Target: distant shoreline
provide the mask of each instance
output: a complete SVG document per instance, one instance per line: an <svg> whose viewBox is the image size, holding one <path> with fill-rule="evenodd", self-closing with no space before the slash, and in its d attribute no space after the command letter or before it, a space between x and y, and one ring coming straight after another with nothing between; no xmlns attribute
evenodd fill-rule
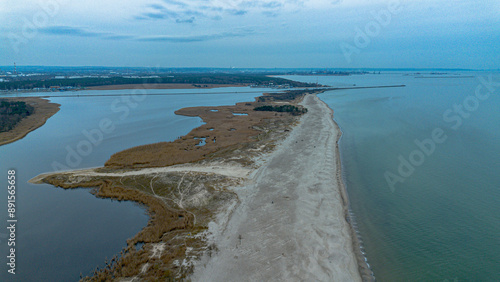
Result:
<svg viewBox="0 0 500 282"><path fill-rule="evenodd" d="M244 87L249 85L247 84L202 84L180 83L147 83L143 84L129 84L107 85L87 87L86 90L122 90L145 89L207 89L227 87Z"/></svg>
<svg viewBox="0 0 500 282"><path fill-rule="evenodd" d="M24 98L19 98L9 97L7 98L0 98L10 101L20 101L25 102L35 108L35 110L33 114L23 119L12 129L8 131L0 133L0 146L8 144L14 142L23 138L33 131L44 125L48 119L58 112L60 108L60 104L50 102L49 100L36 97Z"/></svg>

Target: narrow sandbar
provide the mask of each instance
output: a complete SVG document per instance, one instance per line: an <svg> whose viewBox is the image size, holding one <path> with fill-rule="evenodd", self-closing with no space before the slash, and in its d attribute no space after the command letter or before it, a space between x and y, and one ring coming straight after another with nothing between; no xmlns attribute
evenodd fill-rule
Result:
<svg viewBox="0 0 500 282"><path fill-rule="evenodd" d="M196 265L192 279L196 281L232 281L236 278L241 281L362 281L360 265L356 259L352 228L348 222L347 206L348 202L342 182L337 144L340 134L339 128L334 123L331 109L314 95L307 95L301 104L310 111L301 118L300 122L274 152L267 156L263 164L253 175L246 187L235 189L241 203L221 220L221 224L212 224L209 231L216 235L213 240L219 251L214 255L205 257Z"/></svg>

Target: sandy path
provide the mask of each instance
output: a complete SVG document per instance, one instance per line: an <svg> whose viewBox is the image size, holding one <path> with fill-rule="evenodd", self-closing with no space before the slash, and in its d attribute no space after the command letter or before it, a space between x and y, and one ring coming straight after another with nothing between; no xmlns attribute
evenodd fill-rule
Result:
<svg viewBox="0 0 500 282"><path fill-rule="evenodd" d="M220 165L212 165L208 166L198 165L178 165L166 167L150 168L139 169L123 172L110 173L96 172L94 168L88 169L74 170L67 172L76 177L80 176L101 177L121 177L130 176L147 175L174 172L195 172L217 174L229 177L242 178L247 178L252 171L251 169L236 165L226 165L222 164ZM41 174L28 181L31 183L41 183L43 178L57 173Z"/></svg>
<svg viewBox="0 0 500 282"><path fill-rule="evenodd" d="M303 103L309 110L289 136L269 158L263 166L257 170L248 186L236 189L241 202L234 210L226 226L210 225L215 235L214 242L218 248L218 252L202 259L195 268L192 280L198 281L361 281L356 260L354 256L349 226L345 220L341 194L337 178L336 141L339 133L333 122L331 110L314 95L307 95Z"/></svg>

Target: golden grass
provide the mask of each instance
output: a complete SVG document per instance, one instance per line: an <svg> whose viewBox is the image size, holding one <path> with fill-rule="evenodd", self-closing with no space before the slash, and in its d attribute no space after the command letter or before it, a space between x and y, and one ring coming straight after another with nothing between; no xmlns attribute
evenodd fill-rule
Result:
<svg viewBox="0 0 500 282"><path fill-rule="evenodd" d="M256 111L252 110L258 106L265 105L261 102L249 102L245 103L239 103L234 106L204 107L198 107L184 108L174 112L179 115L192 116L199 116L206 124L194 129L189 133L181 138L172 142L163 142L135 147L113 154L105 164L105 167L118 168L161 167L184 163L188 163L202 160L207 158L207 156L227 147L254 142L262 131L257 129L270 123L277 122L282 119L291 117L290 113L283 113ZM200 141L194 138L206 138L206 145L202 146L196 146ZM246 116L241 116L233 115L233 113L240 113L249 114Z"/></svg>
<svg viewBox="0 0 500 282"><path fill-rule="evenodd" d="M174 260L184 255L182 249L186 247L179 244L179 240L173 240L171 245L167 245L163 255L158 258L150 258L150 253L142 249L136 252L135 245L140 242L150 247L151 243L161 243L173 233L185 237L189 234L199 230L200 226L194 227L194 217L192 212L180 209L174 205L169 205L161 199L138 189L120 187L128 185L120 185L118 179L89 179L88 181L72 183L66 174L44 178L44 182L67 189L82 187L95 187L94 194L98 197L132 201L140 203L147 207L150 215L148 225L132 238L127 241L127 246L122 253L106 263L105 267L94 272L92 277L85 277L83 281L107 281L115 277L131 277L139 274L142 266L146 263L154 263L160 266L156 268L152 267L148 272L144 273L142 277L168 277L173 273L177 274L172 268ZM133 179L120 179L121 182L134 184L145 187L151 182L151 177L145 177L139 180Z"/></svg>

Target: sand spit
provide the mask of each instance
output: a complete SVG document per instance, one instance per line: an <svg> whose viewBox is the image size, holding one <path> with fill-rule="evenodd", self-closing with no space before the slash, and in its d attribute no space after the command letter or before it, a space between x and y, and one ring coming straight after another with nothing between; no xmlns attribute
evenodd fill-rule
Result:
<svg viewBox="0 0 500 282"><path fill-rule="evenodd" d="M142 146L123 151L117 154L120 158L110 166L40 175L29 181L35 183L48 183L67 189L92 186L94 195L100 197L139 202L148 208L151 218L148 226L128 241L125 249L102 268L83 281L99 281L113 278L122 281L164 280L185 278L196 281L254 281L268 280L289 281L309 280L330 281L367 281L372 279L366 272L367 267L362 257L355 255L360 252L357 239L349 223L348 200L343 186L337 142L340 136L340 130L332 119L332 110L314 95L292 92L264 95L252 103L243 103L230 107L217 107L216 116L209 117L206 124L174 142ZM263 113L249 110L260 103L297 103L303 98L301 104L310 111L301 117L280 113ZM156 152L159 147L169 155L187 158L189 163L179 164L149 155L140 163L129 163L137 152ZM208 152L196 147L192 137L219 131L216 144L206 145ZM178 112L188 115L213 115L213 107L184 108ZM245 110L250 116L233 118L231 113ZM228 126L238 130L223 130Z"/></svg>
<svg viewBox="0 0 500 282"><path fill-rule="evenodd" d="M209 224L209 232L219 235L212 238L218 252L205 257L196 264L191 278L196 281L362 281L353 246L351 227L346 220L347 212L347 200L341 183L340 170L336 145L340 133L333 120L331 110L314 95L307 95L302 103L310 111L301 118L300 124L295 127L290 135L255 173L251 183L244 187L235 189L240 202L221 224Z"/></svg>
<svg viewBox="0 0 500 282"><path fill-rule="evenodd" d="M44 125L49 118L59 111L60 104L52 103L48 100L40 98L35 97L25 98L12 98L1 98L10 101L22 101L34 107L35 110L33 114L21 120L13 129L6 132L0 132L0 146L14 142L23 138L30 132L35 130L40 127Z"/></svg>

